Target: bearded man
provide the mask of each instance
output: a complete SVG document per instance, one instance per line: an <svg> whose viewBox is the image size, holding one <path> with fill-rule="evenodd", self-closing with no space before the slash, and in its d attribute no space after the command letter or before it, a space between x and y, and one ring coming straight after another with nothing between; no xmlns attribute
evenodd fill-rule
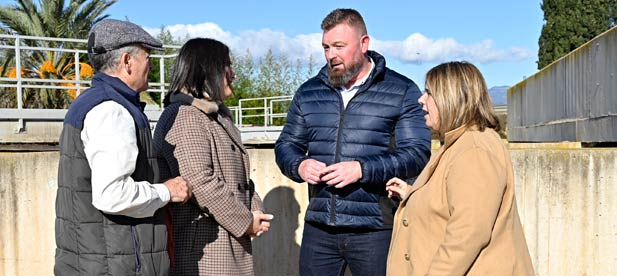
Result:
<svg viewBox="0 0 617 276"><path fill-rule="evenodd" d="M276 161L283 174L295 181L308 183L310 202L306 214L299 263L300 275L343 275L348 265L353 275L385 275L387 256L391 238L393 217L398 205L397 201L388 198L385 188L386 182L393 177L410 180L420 173L430 157L430 132L425 125L424 114L418 102L421 93L417 85L406 77L386 67L385 58L376 52L368 50L370 41L363 18L355 9L336 9L326 16L321 25L323 31L322 44L327 63L318 74L301 85L292 100L285 125L275 146Z"/></svg>

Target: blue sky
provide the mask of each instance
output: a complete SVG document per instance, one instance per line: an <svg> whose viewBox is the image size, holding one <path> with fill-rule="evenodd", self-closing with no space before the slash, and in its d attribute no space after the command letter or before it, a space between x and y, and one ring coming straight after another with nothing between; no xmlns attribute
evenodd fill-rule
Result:
<svg viewBox="0 0 617 276"><path fill-rule="evenodd" d="M359 11L364 17L371 40L369 48L382 53L386 58L389 67L413 79L420 87L424 86L424 74L432 67L442 62L452 60L467 60L477 65L484 74L489 87L503 85L511 86L536 72L538 41L543 22L543 15L540 5L541 0L502 1L488 0L468 0L418 1L410 0L388 1L299 1L283 0L241 1L181 0L171 1L149 0L120 0L106 11L110 18L128 19L156 35L163 25L170 29L175 36L210 37L223 41L239 54L249 48L254 57L261 55L271 48L275 53L284 52L292 59L307 59L312 54L320 66L325 63L321 46L321 20L334 8L353 8ZM4 5L15 1L0 0L0 4Z"/></svg>

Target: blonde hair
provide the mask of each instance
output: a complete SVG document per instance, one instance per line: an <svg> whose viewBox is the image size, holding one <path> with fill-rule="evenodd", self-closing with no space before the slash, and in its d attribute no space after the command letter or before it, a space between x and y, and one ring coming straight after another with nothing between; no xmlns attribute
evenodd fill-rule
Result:
<svg viewBox="0 0 617 276"><path fill-rule="evenodd" d="M496 131L500 131L500 126L499 121L493 110L493 106L489 95L486 83L480 71L473 64L466 62L460 62L456 61L441 64L429 70L425 79L425 86L435 101L439 114L439 120L440 122L438 132L442 135L447 132L462 126L470 127L475 125L481 132L486 128L491 128Z"/></svg>

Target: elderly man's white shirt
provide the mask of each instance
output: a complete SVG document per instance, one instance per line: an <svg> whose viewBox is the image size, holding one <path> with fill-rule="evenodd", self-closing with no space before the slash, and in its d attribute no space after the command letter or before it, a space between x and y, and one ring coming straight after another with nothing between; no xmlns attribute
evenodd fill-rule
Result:
<svg viewBox="0 0 617 276"><path fill-rule="evenodd" d="M135 169L138 152L135 123L127 109L113 101L106 101L96 106L87 113L81 133L85 154L91 169L92 201L93 206L103 212L110 214L122 215L139 218L152 216L157 210L167 204L170 199L170 192L164 184L151 184L146 181L137 182L130 178Z"/></svg>

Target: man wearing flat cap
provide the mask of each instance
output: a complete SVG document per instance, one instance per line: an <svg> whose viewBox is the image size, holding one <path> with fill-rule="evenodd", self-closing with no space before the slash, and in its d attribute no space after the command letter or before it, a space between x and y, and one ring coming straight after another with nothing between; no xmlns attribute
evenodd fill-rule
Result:
<svg viewBox="0 0 617 276"><path fill-rule="evenodd" d="M97 73L93 78L91 87L76 99L69 108L60 139L61 156L60 156L56 205L56 247L54 274L59 275L169 275L170 260L167 251L167 235L165 205L169 202L186 202L191 194L187 183L180 177L159 184L157 160L151 145L151 132L148 119L143 112L139 99L139 93L148 89L148 74L151 67L150 50L162 50L162 44L137 25L124 21L105 19L94 25L90 33L87 47L90 60Z"/></svg>

